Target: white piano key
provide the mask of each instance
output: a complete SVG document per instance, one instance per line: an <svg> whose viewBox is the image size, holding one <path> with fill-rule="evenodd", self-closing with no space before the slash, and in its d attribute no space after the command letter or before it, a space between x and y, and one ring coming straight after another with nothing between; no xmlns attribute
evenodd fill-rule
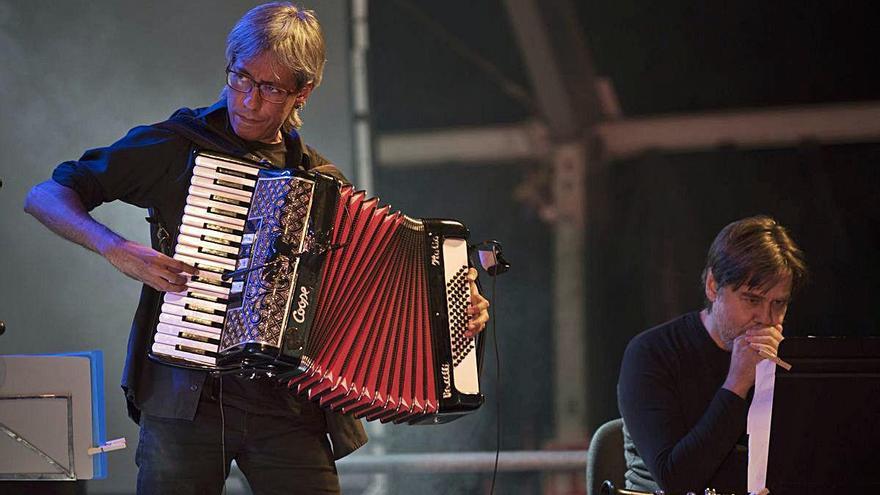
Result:
<svg viewBox="0 0 880 495"><path fill-rule="evenodd" d="M182 359L206 365L215 366L216 364L216 358L195 353L191 353L178 350L173 346L157 342L154 342L152 347L153 353L161 355L165 355Z"/></svg>
<svg viewBox="0 0 880 495"><path fill-rule="evenodd" d="M196 196L187 196L187 205L194 206L199 208L220 210L221 214L216 211L209 211L208 213L216 214L233 219L242 219L246 218L248 211L248 207L244 206L233 205L217 201ZM227 212L235 215L226 215Z"/></svg>
<svg viewBox="0 0 880 495"><path fill-rule="evenodd" d="M217 243L224 245L236 244L235 245L241 244L242 240L242 236L191 225L183 224L180 227L180 233L185 234L194 238L199 239L203 237L207 238L208 242Z"/></svg>
<svg viewBox="0 0 880 495"><path fill-rule="evenodd" d="M225 204L247 208L250 204L250 198L241 198L240 196L226 193L226 192L194 185L191 185L188 190L188 197L198 197Z"/></svg>
<svg viewBox="0 0 880 495"><path fill-rule="evenodd" d="M204 276L210 272L202 270L199 275L191 276L186 283L187 290L210 297L228 299L229 289L231 282L222 281L219 276L212 278ZM216 285L219 283L224 285Z"/></svg>
<svg viewBox="0 0 880 495"><path fill-rule="evenodd" d="M188 264L197 268L200 270L200 276L207 279L222 282L221 275L230 269L217 263L213 263L208 260L193 257L178 251L173 257L173 258Z"/></svg>
<svg viewBox="0 0 880 495"><path fill-rule="evenodd" d="M177 253L192 258L209 262L214 265L218 265L226 270L234 270L236 265L235 259L229 259L200 252L196 247L183 244L177 244L176 249Z"/></svg>
<svg viewBox="0 0 880 495"><path fill-rule="evenodd" d="M168 333L158 333L154 335L154 342L161 343L173 346L179 345L211 352L217 352L218 344L209 343L193 340L186 339L167 334Z"/></svg>
<svg viewBox="0 0 880 495"><path fill-rule="evenodd" d="M198 166L204 167L217 173L223 173L217 171L222 169L231 170L244 174L249 177L256 178L260 168L248 165L221 160L216 158L203 155L198 155L194 163Z"/></svg>
<svg viewBox="0 0 880 495"><path fill-rule="evenodd" d="M199 174L192 177L190 191L194 187L202 188L206 190L211 190L240 199L249 203L252 197L252 192L241 187L237 187L234 185L224 185L229 183L223 181L224 179L217 177L209 177Z"/></svg>
<svg viewBox="0 0 880 495"><path fill-rule="evenodd" d="M181 316L167 313L162 313L159 318L159 322L169 325L191 329L208 333L214 333L219 337L221 330L220 328L211 327L188 321L183 320Z"/></svg>
<svg viewBox="0 0 880 495"><path fill-rule="evenodd" d="M163 303L162 308L162 312L164 313L197 319L212 322L222 326L224 320L224 316L207 314L198 311L190 310L178 305L167 303Z"/></svg>
<svg viewBox="0 0 880 495"><path fill-rule="evenodd" d="M190 297L197 300L210 302L221 305L225 307L228 303L228 295L219 293L209 290L204 290L197 288L187 287L186 290L178 292L167 292L166 296L170 295L175 299L186 297Z"/></svg>
<svg viewBox="0 0 880 495"><path fill-rule="evenodd" d="M178 293L166 293L164 297L164 302L171 304L175 304L179 306L183 306L190 305L199 308L204 308L209 311L213 311L220 312L220 314L225 314L226 310L226 304L208 301L189 296L189 295L182 296Z"/></svg>
<svg viewBox="0 0 880 495"><path fill-rule="evenodd" d="M238 223L233 223L224 221L211 220L187 214L183 216L182 225L187 225L215 232L222 232L232 235L241 236L244 231L243 225L238 225Z"/></svg>
<svg viewBox="0 0 880 495"><path fill-rule="evenodd" d="M239 250L237 245L233 246L229 245L219 244L206 239L201 239L182 232L178 236L177 241L178 245L182 244L192 246L208 254L221 256L218 253L226 253L222 256L232 259L237 259ZM217 253L214 253L210 251L216 251Z"/></svg>
<svg viewBox="0 0 880 495"><path fill-rule="evenodd" d="M196 291L207 295L224 298L228 299L229 289L228 287L223 287L201 282L197 280L191 279L186 285L189 290Z"/></svg>
<svg viewBox="0 0 880 495"><path fill-rule="evenodd" d="M222 188L226 190L238 191L244 194L252 195L256 184L256 178L244 177L223 173L219 173L212 169L205 167L197 166L194 167L193 178L197 177L203 179L209 183L211 187Z"/></svg>
<svg viewBox="0 0 880 495"><path fill-rule="evenodd" d="M216 222L223 224L227 224L240 231L244 231L245 220L235 218L225 215L210 212L205 208L188 204L184 209L186 215L191 215L198 218Z"/></svg>
<svg viewBox="0 0 880 495"><path fill-rule="evenodd" d="M160 322L157 326L157 331L164 334L175 336L182 338L189 338L185 335L197 336L203 339L209 339L212 341L216 341L215 346L219 345L220 339L220 332L211 332L200 329L196 329Z"/></svg>

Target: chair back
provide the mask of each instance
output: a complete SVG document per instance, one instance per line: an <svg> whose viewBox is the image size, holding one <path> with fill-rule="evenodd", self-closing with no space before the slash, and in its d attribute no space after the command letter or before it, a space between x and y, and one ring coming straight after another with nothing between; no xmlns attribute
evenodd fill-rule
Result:
<svg viewBox="0 0 880 495"><path fill-rule="evenodd" d="M625 486L626 461L624 456L623 431L623 421L621 417L607 422L598 428L592 438L587 453L586 475L587 495L599 495L603 482L609 480L616 488Z"/></svg>

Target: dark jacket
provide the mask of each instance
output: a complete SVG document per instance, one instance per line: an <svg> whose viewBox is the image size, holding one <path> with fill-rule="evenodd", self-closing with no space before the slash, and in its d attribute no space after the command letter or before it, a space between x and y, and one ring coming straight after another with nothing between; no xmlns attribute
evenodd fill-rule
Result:
<svg viewBox="0 0 880 495"><path fill-rule="evenodd" d="M170 255L173 251L192 174L194 151L204 149L251 158L250 151L252 146L235 135L229 122L225 100L210 107L192 110L185 108L178 110L167 122L134 128L124 137L109 147L87 150L79 160L64 162L55 169L52 177L55 181L76 191L89 211L102 203L118 200L148 209L152 248ZM130 333L127 356L121 384L126 395L130 417L138 423L141 413L168 418L193 419L201 392L206 383L207 373L159 364L148 359L147 354L160 310L162 293L144 284ZM368 441L360 420L327 412L327 423L335 458L342 458ZM303 143L296 130L284 134L287 152L286 168L312 169L329 163L325 158Z"/></svg>

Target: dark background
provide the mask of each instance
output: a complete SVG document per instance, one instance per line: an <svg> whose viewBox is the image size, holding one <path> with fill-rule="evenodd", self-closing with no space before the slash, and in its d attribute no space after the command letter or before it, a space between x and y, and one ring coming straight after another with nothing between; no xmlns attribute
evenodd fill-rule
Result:
<svg viewBox="0 0 880 495"><path fill-rule="evenodd" d="M747 215L769 214L785 225L807 254L811 283L793 300L785 326L786 335L878 335L879 306L872 297L878 287L878 184L879 144L827 145L809 141L783 149L750 150L729 146L689 153L652 152L598 165L588 174L586 250L587 388L589 431L619 414L616 405L616 381L624 346L634 334L703 305L700 276L709 244L723 225ZM612 79L625 118L879 100L874 8L867 2L700 2L624 0L574 3L598 75ZM378 169L376 184L386 200L407 210L455 212L480 237L501 239L515 268L500 280L498 331L503 364L502 402L505 449L536 449L553 439L552 392L552 225L541 220L533 207L516 199L515 190L549 168L549 160L430 168ZM530 82L503 3L487 2L397 0L371 4L370 79L376 133L520 122L539 115L506 92L496 73L484 71L449 43L449 38L459 40L467 53L491 61L506 81L539 92ZM407 185L423 182L431 187L408 189ZM491 436L485 431L484 445L491 446Z"/></svg>

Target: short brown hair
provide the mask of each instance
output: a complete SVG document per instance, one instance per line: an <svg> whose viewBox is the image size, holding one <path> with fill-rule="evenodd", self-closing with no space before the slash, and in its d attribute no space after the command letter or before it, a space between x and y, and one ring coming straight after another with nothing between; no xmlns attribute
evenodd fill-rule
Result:
<svg viewBox="0 0 880 495"><path fill-rule="evenodd" d="M793 294L805 283L808 274L804 254L790 236L786 228L768 216L760 215L742 219L729 224L720 231L709 248L706 264L702 274L702 281L705 289L706 278L710 270L719 288L729 287L735 290L744 285L750 288L768 289L777 283L783 277L791 275ZM711 311L711 301L707 301L707 308Z"/></svg>

